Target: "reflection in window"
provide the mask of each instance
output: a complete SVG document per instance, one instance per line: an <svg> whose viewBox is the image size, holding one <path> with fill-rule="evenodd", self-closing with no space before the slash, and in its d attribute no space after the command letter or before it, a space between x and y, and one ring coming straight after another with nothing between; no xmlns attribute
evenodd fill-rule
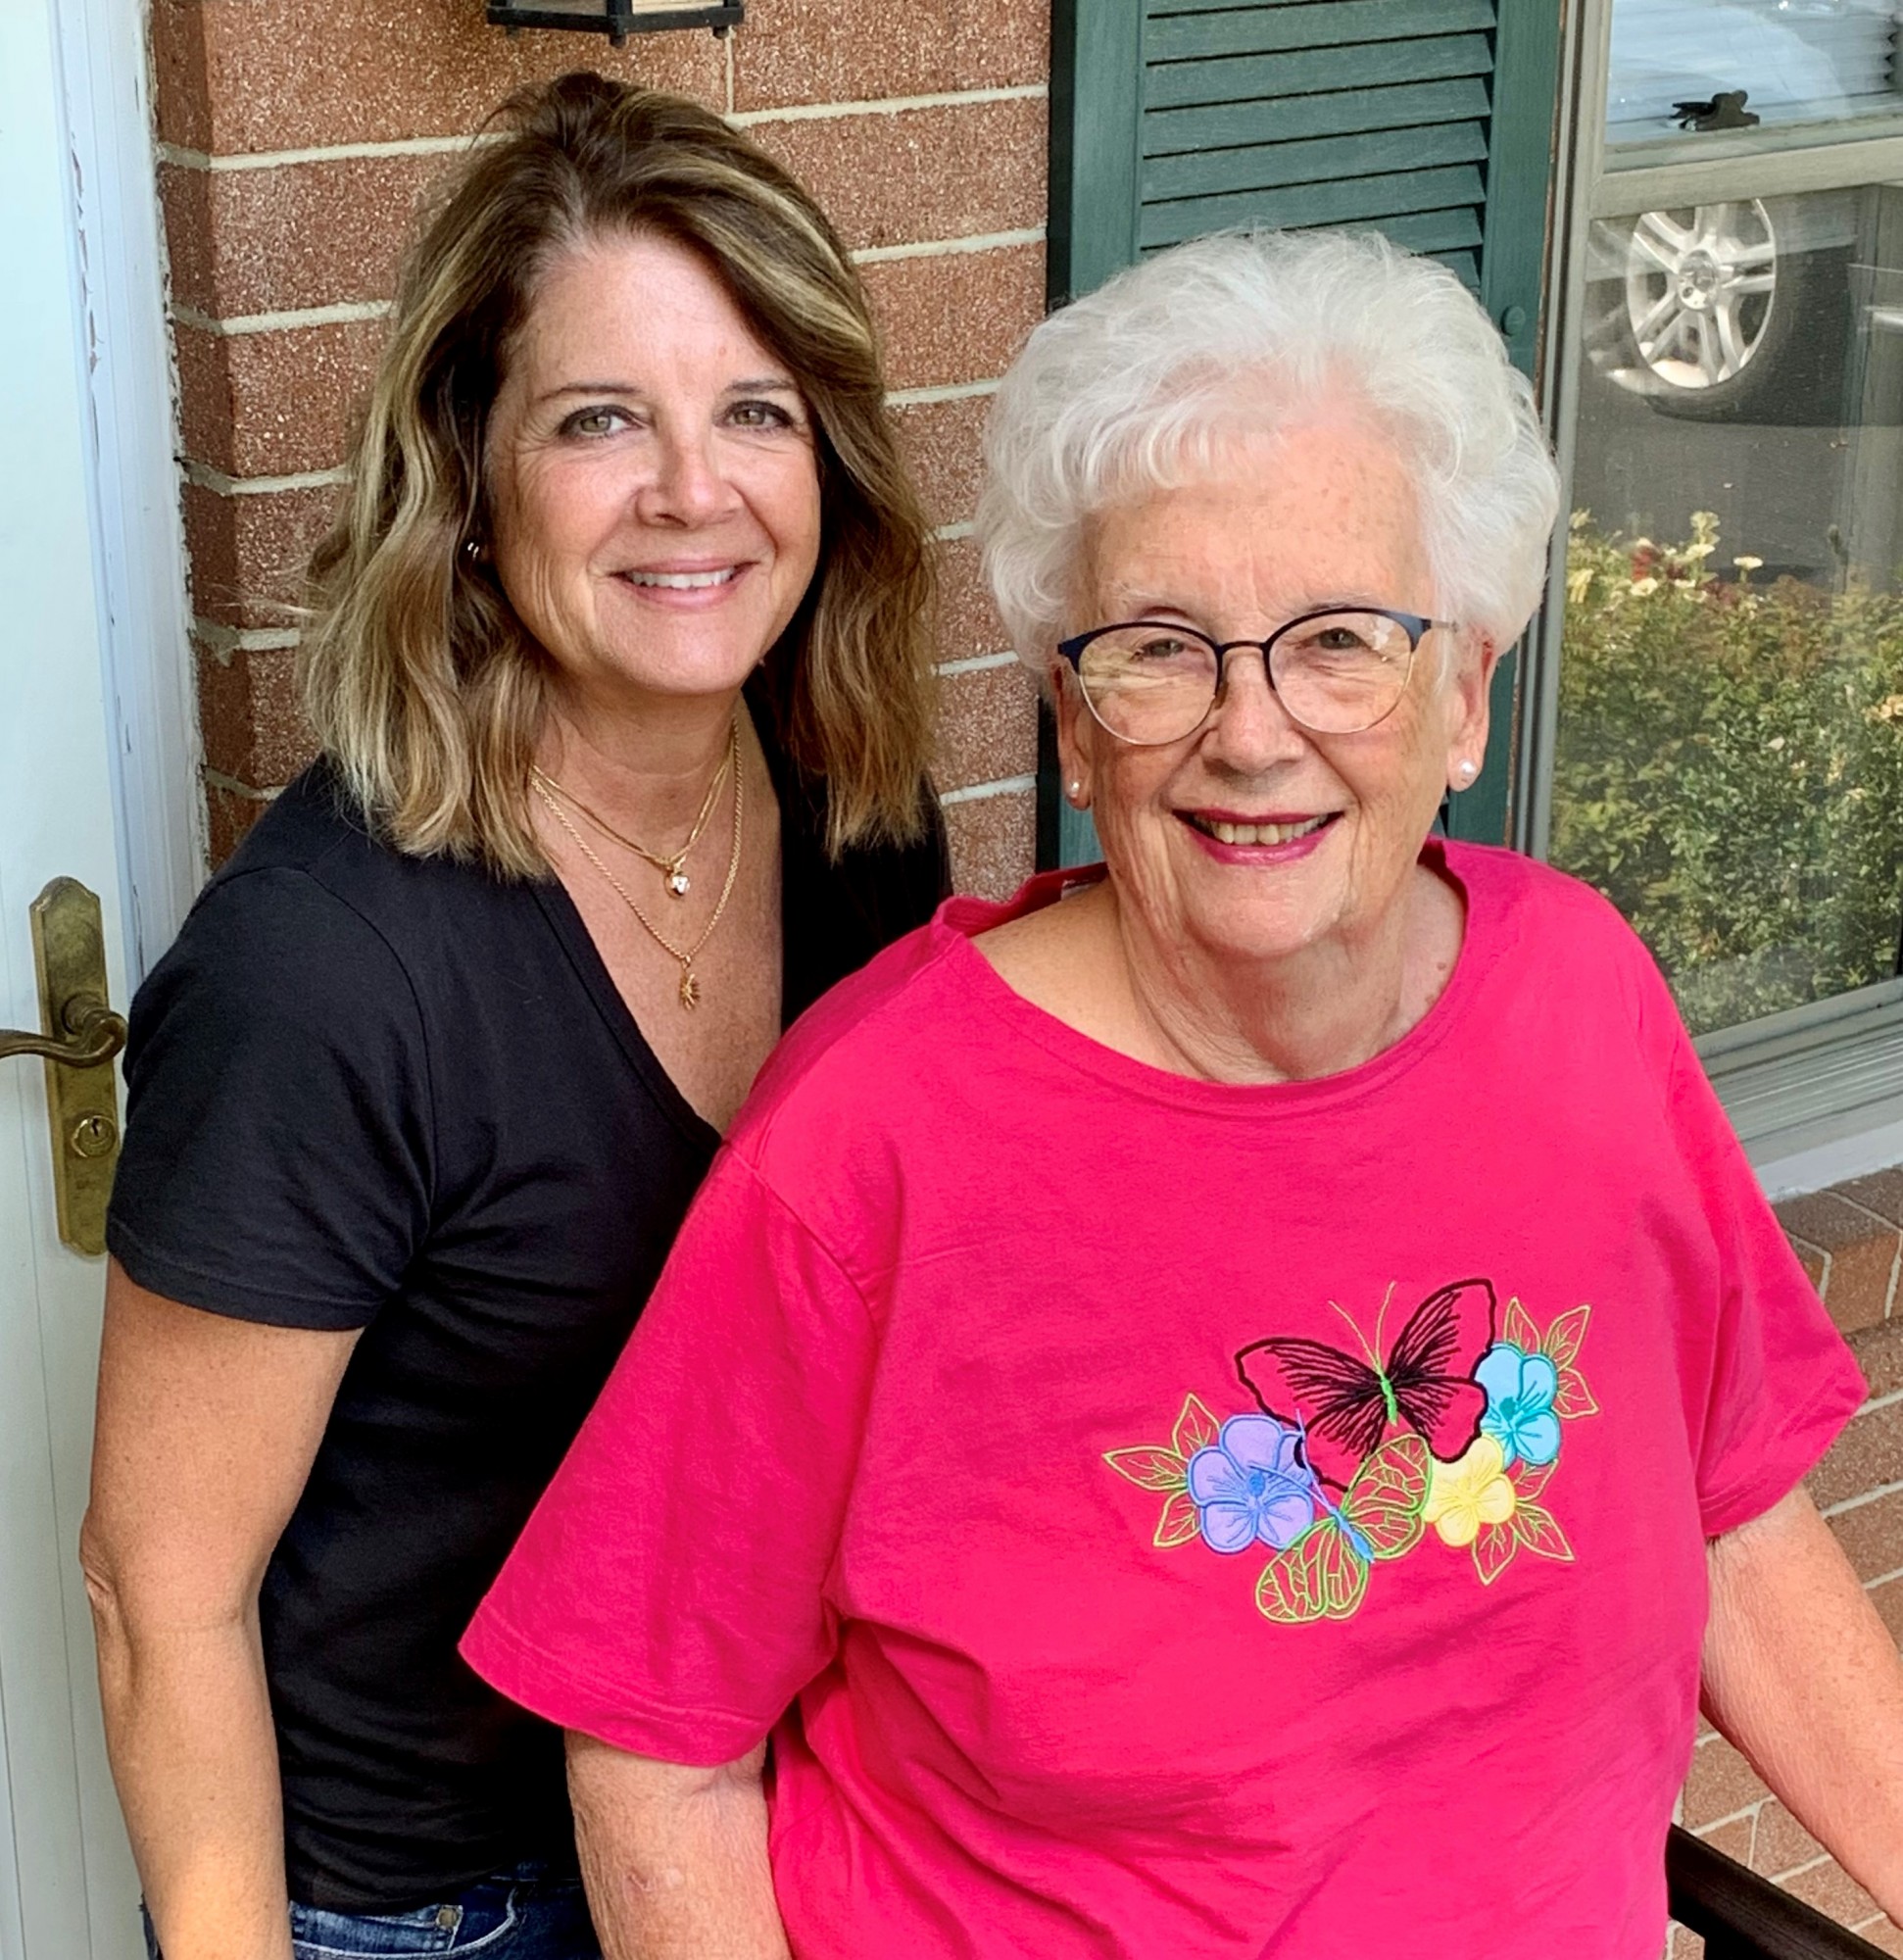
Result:
<svg viewBox="0 0 1903 1960"><path fill-rule="evenodd" d="M1553 796L1552 859L1605 889L1652 946L1695 1030L1729 1026L1891 977L1903 935L1903 192L1872 189L1638 213L1595 225L1588 255L1588 356L1582 379Z"/></svg>
<svg viewBox="0 0 1903 1960"><path fill-rule="evenodd" d="M1897 22L1894 0L1615 0L1608 70L1608 140L1616 144L1658 138L1676 130L1833 122L1893 113L1898 109ZM1683 105L1711 105L1703 117L1680 115ZM1720 98L1741 95L1745 100L1727 106Z"/></svg>

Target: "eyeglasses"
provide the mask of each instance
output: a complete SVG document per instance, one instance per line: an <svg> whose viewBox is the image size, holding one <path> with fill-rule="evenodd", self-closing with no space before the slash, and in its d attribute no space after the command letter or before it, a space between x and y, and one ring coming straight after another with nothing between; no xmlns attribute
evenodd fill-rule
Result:
<svg viewBox="0 0 1903 1960"><path fill-rule="evenodd" d="M1057 652L1075 669L1092 715L1113 736L1132 745L1157 747L1195 733L1211 713L1224 684L1226 656L1242 648L1261 652L1269 684L1292 720L1314 733L1360 733L1383 721L1402 698L1420 641L1430 628L1454 623L1386 609L1326 611L1292 619L1263 641L1217 642L1192 628L1146 619L1100 627L1058 643Z"/></svg>

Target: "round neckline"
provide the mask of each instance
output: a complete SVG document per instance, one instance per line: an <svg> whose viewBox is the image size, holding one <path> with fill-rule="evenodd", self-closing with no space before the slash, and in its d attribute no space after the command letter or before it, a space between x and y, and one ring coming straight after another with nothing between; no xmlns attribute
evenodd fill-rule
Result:
<svg viewBox="0 0 1903 1960"><path fill-rule="evenodd" d="M1500 922L1486 876L1475 877L1485 858L1437 838L1426 843L1418 860L1450 880L1465 905L1461 944L1445 985L1423 1016L1395 1042L1351 1068L1323 1076L1272 1083L1230 1083L1186 1075L1142 1061L1091 1037L1012 989L974 943L977 932L1059 901L1064 888L1057 874L1036 907L1026 907L1029 886L1007 905L953 920L942 914L938 928L958 943L949 953L963 963L974 993L1016 1033L1031 1040L1065 1064L1131 1095L1215 1114L1255 1115L1267 1110L1356 1100L1388 1085L1432 1054L1463 1019L1494 949Z"/></svg>

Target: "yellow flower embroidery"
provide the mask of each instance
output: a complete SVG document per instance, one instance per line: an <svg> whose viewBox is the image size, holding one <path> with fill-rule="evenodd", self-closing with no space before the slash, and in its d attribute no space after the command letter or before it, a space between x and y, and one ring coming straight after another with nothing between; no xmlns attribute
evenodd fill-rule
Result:
<svg viewBox="0 0 1903 1960"><path fill-rule="evenodd" d="M1454 1463L1432 1459L1429 1486L1422 1516L1448 1545L1461 1548L1473 1544L1483 1524L1503 1524L1514 1514L1517 1494L1504 1473L1504 1452L1493 1437L1482 1434Z"/></svg>

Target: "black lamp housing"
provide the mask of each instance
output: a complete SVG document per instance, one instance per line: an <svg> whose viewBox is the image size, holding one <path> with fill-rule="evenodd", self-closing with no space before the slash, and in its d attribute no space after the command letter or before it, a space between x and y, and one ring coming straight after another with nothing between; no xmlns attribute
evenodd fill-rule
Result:
<svg viewBox="0 0 1903 1960"><path fill-rule="evenodd" d="M614 47L623 45L629 34L701 27L722 36L744 20L744 0L704 0L704 4L653 4L653 0L487 0L488 24L502 26L512 33L522 28L559 29L606 33Z"/></svg>

